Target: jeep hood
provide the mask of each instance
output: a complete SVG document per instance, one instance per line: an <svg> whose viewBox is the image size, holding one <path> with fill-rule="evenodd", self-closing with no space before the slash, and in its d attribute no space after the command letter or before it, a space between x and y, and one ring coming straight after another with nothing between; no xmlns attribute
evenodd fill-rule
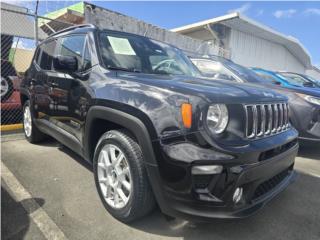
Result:
<svg viewBox="0 0 320 240"><path fill-rule="evenodd" d="M205 79L206 78L197 78L185 76L173 76L149 74L133 73L120 73L118 72L116 77L125 80L137 81L141 83L174 91L190 95L196 95L204 98L208 101L212 102L235 103L246 103L269 102L288 100L285 96L263 87L259 87L253 84L245 83L238 83L229 81Z"/></svg>

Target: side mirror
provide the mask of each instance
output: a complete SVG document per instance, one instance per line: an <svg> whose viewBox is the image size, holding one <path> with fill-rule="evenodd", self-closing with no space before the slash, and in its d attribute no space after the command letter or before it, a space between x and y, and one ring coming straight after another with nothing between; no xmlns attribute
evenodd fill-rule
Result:
<svg viewBox="0 0 320 240"><path fill-rule="evenodd" d="M77 71L78 69L78 61L76 57L74 56L56 56L53 61L53 65L55 69L59 71L68 73Z"/></svg>

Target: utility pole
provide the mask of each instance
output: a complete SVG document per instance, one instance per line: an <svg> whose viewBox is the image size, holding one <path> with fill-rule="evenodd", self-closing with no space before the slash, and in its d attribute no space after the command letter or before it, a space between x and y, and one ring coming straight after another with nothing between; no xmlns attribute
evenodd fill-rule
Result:
<svg viewBox="0 0 320 240"><path fill-rule="evenodd" d="M38 45L38 10L39 0L36 1L35 17L35 27L34 25L35 29L34 29L35 31L35 43L37 47Z"/></svg>

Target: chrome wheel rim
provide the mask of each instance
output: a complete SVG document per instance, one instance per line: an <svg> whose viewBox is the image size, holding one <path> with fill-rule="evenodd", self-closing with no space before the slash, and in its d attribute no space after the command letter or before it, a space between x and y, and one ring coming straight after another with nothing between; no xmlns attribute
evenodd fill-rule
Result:
<svg viewBox="0 0 320 240"><path fill-rule="evenodd" d="M5 78L1 77L1 97L2 97L7 93L9 89L9 85L8 82Z"/></svg>
<svg viewBox="0 0 320 240"><path fill-rule="evenodd" d="M132 182L130 170L128 162L123 152L116 146L112 144L106 144L99 153L97 170L99 186L102 194L106 203L113 208L118 209L122 208L126 206L130 198L132 190Z"/></svg>
<svg viewBox="0 0 320 240"><path fill-rule="evenodd" d="M31 136L32 128L32 120L31 116L30 107L28 106L26 106L24 112L24 120L23 118L24 122L24 130L27 137L30 137Z"/></svg>

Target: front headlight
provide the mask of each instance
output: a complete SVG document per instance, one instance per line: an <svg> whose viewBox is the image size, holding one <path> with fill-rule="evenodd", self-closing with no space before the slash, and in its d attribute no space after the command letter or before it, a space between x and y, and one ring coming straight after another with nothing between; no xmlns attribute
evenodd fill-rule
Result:
<svg viewBox="0 0 320 240"><path fill-rule="evenodd" d="M314 97L312 96L306 95L305 94L304 99L310 103L317 105L320 105L320 98Z"/></svg>
<svg viewBox="0 0 320 240"><path fill-rule="evenodd" d="M219 134L223 132L226 128L228 123L229 118L228 115L228 110L225 104L214 104L209 107L207 115L207 125L210 131L214 134Z"/></svg>

